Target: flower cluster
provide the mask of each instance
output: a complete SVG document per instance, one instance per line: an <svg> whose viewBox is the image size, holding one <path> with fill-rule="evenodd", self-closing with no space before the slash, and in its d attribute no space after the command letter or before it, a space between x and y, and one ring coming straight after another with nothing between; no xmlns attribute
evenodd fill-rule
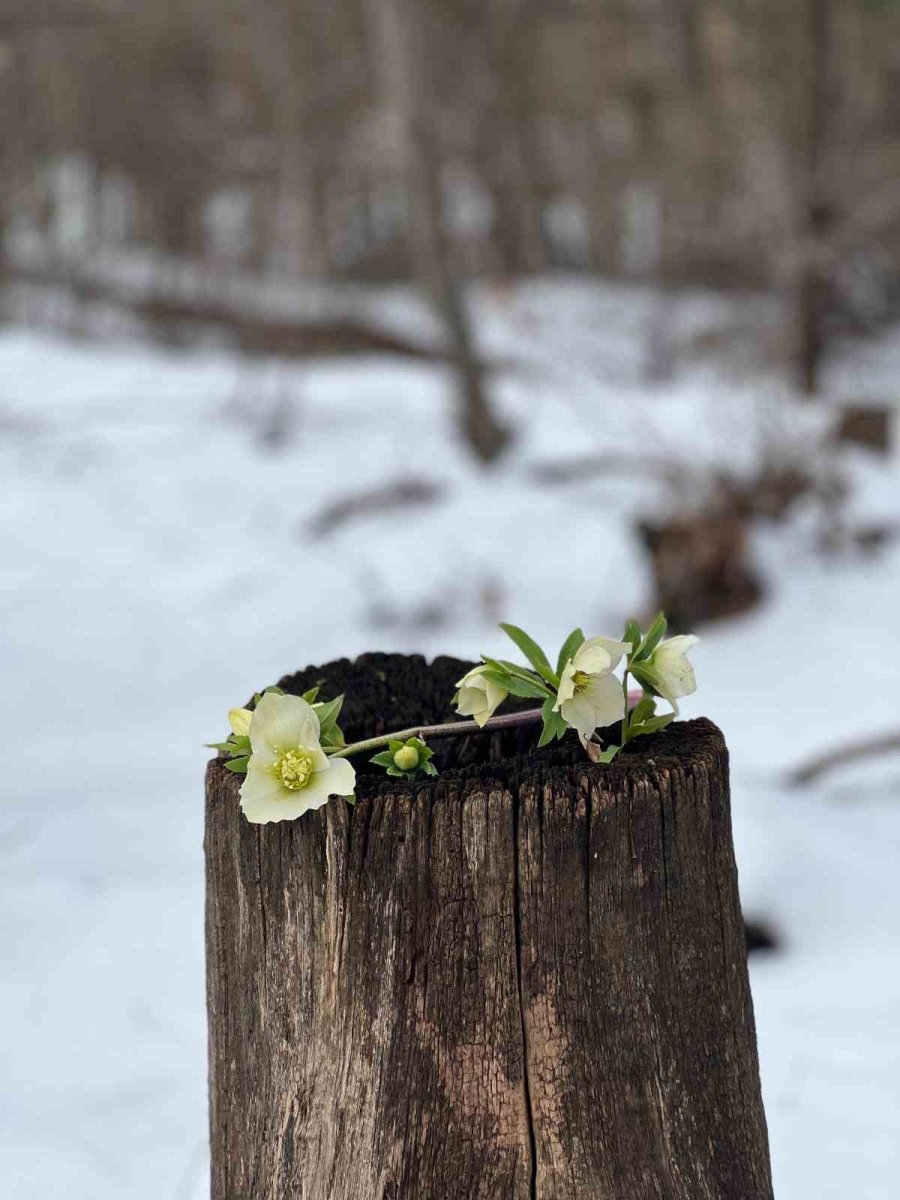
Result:
<svg viewBox="0 0 900 1200"><path fill-rule="evenodd" d="M542 648L523 630L509 623L500 626L529 662L529 667L487 656L458 682L457 711L484 727L509 695L541 699L542 733L538 744L540 748L574 728L591 759L608 763L633 737L660 731L677 716L677 699L697 689L693 671L685 654L699 640L693 636L679 636L663 642L668 623L661 613L644 634L637 623L629 620L622 642L600 636L587 638L581 629L574 630L561 646L554 669ZM621 721L621 743L603 748L596 740L596 731ZM644 691L633 711L628 710L628 676L632 676ZM665 698L673 707L672 713L656 716L656 698ZM626 665L621 682L614 672L624 658Z"/></svg>
<svg viewBox="0 0 900 1200"><path fill-rule="evenodd" d="M696 691L696 680L686 654L699 639L680 635L664 641L668 623L661 613L644 633L636 621L628 621L622 641L599 636L588 638L577 628L565 639L553 667L543 649L523 630L509 623L500 626L525 658L528 666L488 656L459 680L454 701L458 715L472 720L402 730L347 745L338 723L344 696L320 703L317 687L301 696L286 695L276 687L256 695L251 707L232 709L228 714L232 732L225 742L211 744L225 755L227 770L245 776L241 791L241 809L252 824L291 820L322 806L333 795L353 801L356 773L347 758L372 750L380 751L368 760L393 776L413 779L417 773L438 774L427 738L465 734L473 729L506 728L533 722L542 724L539 749L574 729L590 760L608 764L633 738L661 731L677 716L677 700ZM540 701L540 708L496 717L496 712L510 696ZM600 732L615 724L618 740L605 745ZM630 704L629 677L641 687L636 703ZM673 711L657 715L657 700L666 700ZM621 679L613 672L624 662Z"/></svg>

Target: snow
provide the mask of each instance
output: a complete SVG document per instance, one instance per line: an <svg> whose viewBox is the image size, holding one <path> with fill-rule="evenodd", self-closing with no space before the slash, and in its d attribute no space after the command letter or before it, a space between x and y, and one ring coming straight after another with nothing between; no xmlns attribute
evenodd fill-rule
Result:
<svg viewBox="0 0 900 1200"><path fill-rule="evenodd" d="M772 444L804 450L832 410L789 403L775 372L743 373L722 362L687 360L669 383L641 383L641 334L653 301L641 290L549 280L476 298L482 340L497 361L521 364L497 374L497 401L519 440L499 471L477 470L454 436L448 377L441 368L380 358L251 366L223 351L167 354L133 343L84 344L16 329L0 333L0 665L6 686L4 800L0 816L0 1160L16 1200L195 1200L207 1191L201 815L203 743L223 734L225 710L291 668L375 648L472 655L501 646L495 622L507 618L555 645L573 625L613 635L647 603L647 572L629 525L634 515L673 502L652 471L580 472L579 463L652 453L669 462L722 463L747 471ZM732 752L735 832L745 911L776 926L784 950L752 958L751 971L776 1184L779 1200L891 1199L900 1167L900 759L841 769L802 791L785 786L786 770L838 741L890 728L900 649L895 627L900 561L896 544L874 558L816 553L811 513L801 511L788 525L759 532L754 549L772 591L757 613L705 629L695 656L701 691L683 709L712 716L724 729ZM360 517L321 539L310 534L312 520L338 498L413 476L444 489L435 505ZM900 362L900 336L845 354L830 380L831 397L887 394ZM897 461L878 463L861 454L846 456L855 516L898 520ZM725 324L726 305L699 294L682 299L677 336ZM368 298L385 323L427 331L429 323L403 291ZM576 475L567 486L540 486L535 467L571 460Z"/></svg>

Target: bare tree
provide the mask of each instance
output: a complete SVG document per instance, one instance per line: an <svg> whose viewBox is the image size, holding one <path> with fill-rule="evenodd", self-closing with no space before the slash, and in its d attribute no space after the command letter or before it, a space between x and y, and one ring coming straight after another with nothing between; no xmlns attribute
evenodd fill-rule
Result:
<svg viewBox="0 0 900 1200"><path fill-rule="evenodd" d="M487 397L483 367L479 360L467 311L445 208L442 171L440 119L428 79L428 66L434 47L429 38L429 12L416 0L368 0L368 12L380 47L381 85L385 100L398 117L403 133L402 151L408 183L409 229L415 274L426 289L437 312L445 325L458 377L458 425L480 460L492 462L505 448L511 436L495 417Z"/></svg>
<svg viewBox="0 0 900 1200"><path fill-rule="evenodd" d="M800 164L800 235L796 287L797 363L798 379L803 391L810 395L817 391L826 344L824 325L827 301L828 278L825 266L826 249L834 220L834 211L828 195L825 168L828 121L831 101L832 37L831 0L805 0L805 29L807 48L805 78L806 95L803 152Z"/></svg>

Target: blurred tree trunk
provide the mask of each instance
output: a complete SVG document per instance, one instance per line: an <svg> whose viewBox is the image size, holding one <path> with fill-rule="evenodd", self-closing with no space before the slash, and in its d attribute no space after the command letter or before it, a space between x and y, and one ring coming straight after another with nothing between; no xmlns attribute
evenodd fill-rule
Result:
<svg viewBox="0 0 900 1200"><path fill-rule="evenodd" d="M825 193L825 153L831 96L830 84L832 29L831 0L804 0L807 50L806 99L806 115L802 164L799 262L795 284L797 373L800 386L807 395L813 395L818 391L826 343L825 325L829 284L828 272L825 263L830 235L834 221L833 209Z"/></svg>
<svg viewBox="0 0 900 1200"><path fill-rule="evenodd" d="M518 273L535 273L547 266L549 251L543 228L541 189L543 181L542 157L536 134L536 126L545 97L533 94L532 75L539 45L536 33L534 10L526 4L510 13L493 5L492 43L488 51L497 83L499 116L497 130L500 140L494 152L505 165L508 188L507 213L500 213L500 221L511 220L515 231L515 268Z"/></svg>
<svg viewBox="0 0 900 1200"><path fill-rule="evenodd" d="M533 119L521 99L510 107L494 105L479 123L478 165L492 199L493 213L492 236L499 273L506 277L539 272L547 266L549 254L542 223L540 188L541 172L530 126Z"/></svg>
<svg viewBox="0 0 900 1200"><path fill-rule="evenodd" d="M510 433L499 423L490 405L466 307L445 209L441 174L440 129L428 78L434 48L429 33L429 14L421 5L421 0L368 0L368 13L380 52L377 56L385 99L400 120L403 134L412 255L415 275L427 292L446 329L458 378L458 427L480 461L491 462L500 455L510 440Z"/></svg>
<svg viewBox="0 0 900 1200"><path fill-rule="evenodd" d="M631 90L631 101L638 131L639 167L646 201L647 249L648 267L655 289L647 320L644 360L644 376L649 383L661 383L671 378L674 365L673 331L672 326L676 297L669 253L670 222L669 199L667 190L663 99L650 81L636 81Z"/></svg>

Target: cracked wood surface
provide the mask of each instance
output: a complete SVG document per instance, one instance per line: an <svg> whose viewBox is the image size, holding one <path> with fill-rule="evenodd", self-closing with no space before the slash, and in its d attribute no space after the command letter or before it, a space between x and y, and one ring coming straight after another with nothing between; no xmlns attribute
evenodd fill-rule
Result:
<svg viewBox="0 0 900 1200"><path fill-rule="evenodd" d="M673 726L608 767L590 765L568 743L529 756L533 730L436 742L442 777L413 787L361 769L355 810L338 800L298 821L254 828L238 814L238 780L214 760L207 773L207 935L213 1200L768 1200L772 1192L730 823L726 750L718 729L704 721ZM297 693L324 677L326 696L347 689L346 728L351 737L384 723L448 719L448 697L467 664L372 654L301 673L281 683Z"/></svg>

